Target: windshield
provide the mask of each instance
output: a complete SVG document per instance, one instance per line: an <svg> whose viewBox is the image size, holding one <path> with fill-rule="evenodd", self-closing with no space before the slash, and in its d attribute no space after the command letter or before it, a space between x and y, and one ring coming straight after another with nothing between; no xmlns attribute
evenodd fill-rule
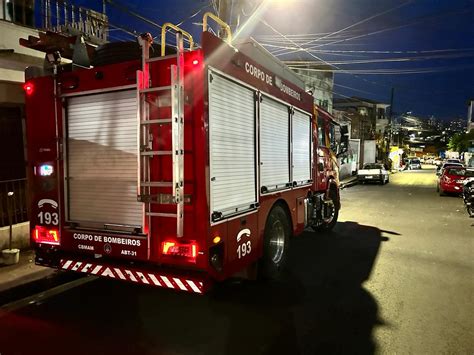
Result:
<svg viewBox="0 0 474 355"><path fill-rule="evenodd" d="M451 168L458 168L458 169L463 167L462 164L456 163L445 163L443 166L444 169Z"/></svg>
<svg viewBox="0 0 474 355"><path fill-rule="evenodd" d="M420 160L418 159L412 159L411 162L411 164L420 164Z"/></svg>

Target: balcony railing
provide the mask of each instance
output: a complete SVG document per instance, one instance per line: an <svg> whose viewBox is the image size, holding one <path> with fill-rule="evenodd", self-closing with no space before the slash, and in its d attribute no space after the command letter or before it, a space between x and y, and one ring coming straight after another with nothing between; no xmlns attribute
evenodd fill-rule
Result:
<svg viewBox="0 0 474 355"><path fill-rule="evenodd" d="M8 226L10 222L10 215L11 217L11 223L15 224L28 221L27 210L27 198L26 179L18 179L12 180L0 181L0 227Z"/></svg>
<svg viewBox="0 0 474 355"><path fill-rule="evenodd" d="M102 44L107 42L108 28L108 18L106 14L95 11L91 9L75 6L72 2L65 0L42 0L41 5L43 24L43 28L50 31L61 33L68 33L73 35L82 34L86 38L88 42L96 44Z"/></svg>

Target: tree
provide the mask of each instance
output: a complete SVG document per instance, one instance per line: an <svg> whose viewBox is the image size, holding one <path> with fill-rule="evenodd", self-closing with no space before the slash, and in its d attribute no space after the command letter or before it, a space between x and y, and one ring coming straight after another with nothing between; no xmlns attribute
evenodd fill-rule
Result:
<svg viewBox="0 0 474 355"><path fill-rule="evenodd" d="M472 129L469 133L461 132L463 133L458 133L451 137L449 142L448 144L448 148L453 151L456 151L460 153L467 151L469 147L470 147L472 143L470 142L474 141L474 129Z"/></svg>

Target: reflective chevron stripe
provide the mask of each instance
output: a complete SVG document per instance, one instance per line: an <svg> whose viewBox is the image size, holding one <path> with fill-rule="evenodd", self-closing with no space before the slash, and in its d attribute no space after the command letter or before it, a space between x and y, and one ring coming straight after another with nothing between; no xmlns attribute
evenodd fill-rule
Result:
<svg viewBox="0 0 474 355"><path fill-rule="evenodd" d="M137 270L129 268L123 268L119 266L111 266L100 264L83 262L74 260L62 259L60 262L60 268L64 270L80 272L99 276L106 277L148 285L167 288L201 294L204 292L204 285L202 281L192 280L188 277L181 277L173 275L165 275L144 270Z"/></svg>

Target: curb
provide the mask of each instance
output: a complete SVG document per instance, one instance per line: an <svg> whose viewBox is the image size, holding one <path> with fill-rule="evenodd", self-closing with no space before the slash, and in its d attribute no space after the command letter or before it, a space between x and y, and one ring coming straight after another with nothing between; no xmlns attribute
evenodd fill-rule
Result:
<svg viewBox="0 0 474 355"><path fill-rule="evenodd" d="M55 269L49 269L47 270L38 272L31 278L26 278L13 284L8 284L9 288L4 288L0 292L0 308L4 305L29 296L46 291L57 286L71 282L84 277L84 275L63 272Z"/></svg>
<svg viewBox="0 0 474 355"><path fill-rule="evenodd" d="M340 188L341 190L345 189L349 187L351 187L358 184L358 182L357 178L344 182L341 182L340 184Z"/></svg>
<svg viewBox="0 0 474 355"><path fill-rule="evenodd" d="M9 290L14 289L20 287L26 287L30 284L32 284L45 278L52 277L56 272L56 270L51 268L46 268L43 270L39 270L15 279L6 282L0 283L0 294Z"/></svg>

